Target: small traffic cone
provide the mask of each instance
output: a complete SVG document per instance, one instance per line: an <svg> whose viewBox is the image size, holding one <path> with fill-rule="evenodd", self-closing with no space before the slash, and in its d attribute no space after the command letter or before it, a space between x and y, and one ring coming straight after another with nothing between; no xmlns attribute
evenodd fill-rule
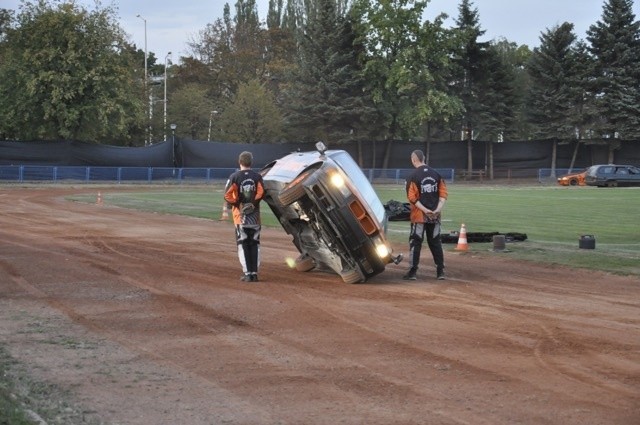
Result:
<svg viewBox="0 0 640 425"><path fill-rule="evenodd" d="M101 192L98 192L96 203L98 205L103 205L103 201L102 197Z"/></svg>
<svg viewBox="0 0 640 425"><path fill-rule="evenodd" d="M467 251L468 249L467 237L466 228L465 224L461 224L461 229L459 235L457 246L454 250L461 251Z"/></svg>
<svg viewBox="0 0 640 425"><path fill-rule="evenodd" d="M222 210L222 214L219 220L222 221L226 220L230 217L229 216L228 206L226 202L223 205Z"/></svg>

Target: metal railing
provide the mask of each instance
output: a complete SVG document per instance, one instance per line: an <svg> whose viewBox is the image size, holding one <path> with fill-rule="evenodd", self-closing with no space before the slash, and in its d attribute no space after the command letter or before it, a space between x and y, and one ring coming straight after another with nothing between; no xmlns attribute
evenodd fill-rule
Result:
<svg viewBox="0 0 640 425"><path fill-rule="evenodd" d="M214 181L225 181L236 168L180 168L158 167L124 167L78 166L55 166L19 165L17 166L0 166L0 181L24 183L29 182L76 183L121 183L125 182L154 183L208 183ZM414 169L371 169L363 169L363 171L370 181L376 183L385 183L402 184ZM448 183L454 181L455 169L436 169Z"/></svg>

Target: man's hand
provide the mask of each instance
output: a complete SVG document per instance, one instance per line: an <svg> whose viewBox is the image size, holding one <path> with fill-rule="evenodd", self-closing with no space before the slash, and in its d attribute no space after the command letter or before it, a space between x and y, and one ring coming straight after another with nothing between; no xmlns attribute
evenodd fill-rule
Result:
<svg viewBox="0 0 640 425"><path fill-rule="evenodd" d="M241 212L243 215L247 215L253 213L254 209L255 211L255 206L251 203L246 203L241 205Z"/></svg>

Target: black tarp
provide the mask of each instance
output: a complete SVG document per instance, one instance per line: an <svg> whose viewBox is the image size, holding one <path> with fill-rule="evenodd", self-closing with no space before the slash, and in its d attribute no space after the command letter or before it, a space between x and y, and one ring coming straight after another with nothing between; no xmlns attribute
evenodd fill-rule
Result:
<svg viewBox="0 0 640 425"><path fill-rule="evenodd" d="M313 143L265 144L252 144L212 142L175 139L142 147L126 147L94 144L75 141L0 141L0 165L25 165L147 167L236 168L239 153L247 149L254 154L254 167L259 168L271 161L296 150L314 150ZM495 170L509 170L513 177L519 177L519 173L529 175L532 169L551 168L552 142L548 141L515 142L493 143L493 165ZM467 141L452 141L431 143L429 147L430 164L437 168L467 169ZM332 149L344 149L360 162L361 168L384 169L387 142L362 142L328 146ZM392 142L386 167L390 169L412 168L408 157L413 149L427 150L425 143ZM581 169L597 163L606 163L608 159L608 146L581 144L573 169ZM620 141L620 148L614 152L614 162L640 165L640 142ZM473 169L488 169L490 144L482 141L474 141L472 145ZM556 168L566 168L570 166L575 144L558 144Z"/></svg>
<svg viewBox="0 0 640 425"><path fill-rule="evenodd" d="M13 141L0 141L0 165L43 165L66 166L121 166L172 167L171 142L162 142L146 147L125 147L95 144L73 141L50 141L46 142L40 141L21 142Z"/></svg>
<svg viewBox="0 0 640 425"><path fill-rule="evenodd" d="M304 145L280 144L248 144L213 142L205 142L188 140L178 142L177 145L182 166L185 167L208 168L228 168L237 166L237 160L240 153L244 151L251 151L254 157L254 168L260 168L270 162L298 149L311 150L314 146L311 144Z"/></svg>

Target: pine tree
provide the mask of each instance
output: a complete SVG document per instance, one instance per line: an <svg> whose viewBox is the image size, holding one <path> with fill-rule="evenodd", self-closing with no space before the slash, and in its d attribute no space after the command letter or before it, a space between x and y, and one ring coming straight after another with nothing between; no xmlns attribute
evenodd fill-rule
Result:
<svg viewBox="0 0 640 425"><path fill-rule="evenodd" d="M530 120L535 125L535 135L540 138L553 140L552 165L552 176L555 176L557 145L577 139L584 109L584 82L583 78L584 72L579 65L584 63L582 51L576 43L576 37L573 31L573 24L565 22L561 25L553 28L542 34L540 47L535 49L528 64L528 71L531 78L531 86L528 99Z"/></svg>
<svg viewBox="0 0 640 425"><path fill-rule="evenodd" d="M289 80L289 85L285 92L283 105L286 109L286 121L291 132L291 139L311 141L321 139L333 144L361 137L365 133L367 118L374 111L362 95L363 82L358 65L357 51L354 45L355 39L349 19L339 11L336 0L316 0L307 4L305 24L299 31L299 48L297 68Z"/></svg>
<svg viewBox="0 0 640 425"><path fill-rule="evenodd" d="M454 81L453 88L454 93L461 99L465 110L460 118L462 138L467 141L467 172L471 172L473 168L472 143L479 130L487 108L482 104L482 87L489 75L488 62L488 43L477 41L485 32L479 24L479 16L477 8L472 8L472 3L468 0L462 0L459 7L459 15L456 21L459 39L459 43L454 60L457 70Z"/></svg>
<svg viewBox="0 0 640 425"><path fill-rule="evenodd" d="M575 47L576 37L573 31L573 24L565 22L561 25L553 28L542 34L540 47L535 48L527 67L531 80L531 86L528 98L530 122L535 125L535 137L542 139L565 140L575 139L579 120L580 102L582 91L578 81L579 70L578 66L578 55Z"/></svg>
<svg viewBox="0 0 640 425"><path fill-rule="evenodd" d="M602 137L613 139L619 138L628 140L640 137L640 22L635 20L635 16L632 10L633 0L607 0L604 5L601 20L591 26L587 32L587 39L590 44L589 50L595 59L593 92L596 96L596 104L601 120L600 125L596 128Z"/></svg>

